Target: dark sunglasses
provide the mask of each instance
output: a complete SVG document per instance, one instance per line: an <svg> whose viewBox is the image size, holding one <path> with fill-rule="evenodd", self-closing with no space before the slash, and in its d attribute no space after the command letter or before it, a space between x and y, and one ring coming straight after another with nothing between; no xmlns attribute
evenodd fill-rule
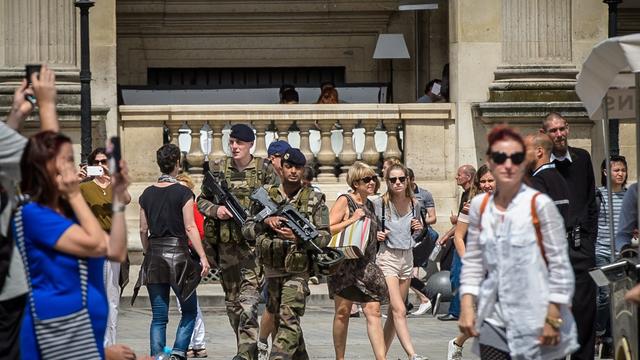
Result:
<svg viewBox="0 0 640 360"><path fill-rule="evenodd" d="M99 160L94 160L94 164L97 165L105 165L109 162L108 161L107 159L103 159Z"/></svg>
<svg viewBox="0 0 640 360"><path fill-rule="evenodd" d="M377 176L368 176L360 179L360 181L361 181L366 184L377 179Z"/></svg>
<svg viewBox="0 0 640 360"><path fill-rule="evenodd" d="M494 163L499 165L505 163L507 159L511 159L511 160L514 165L518 165L522 163L525 159L525 152L519 152L508 155L502 152L492 152L490 155L491 159Z"/></svg>
<svg viewBox="0 0 640 360"><path fill-rule="evenodd" d="M393 184L394 182L395 184L398 180L402 183L404 183L406 181L407 177L406 176L402 176L400 177L391 177L389 178L389 182Z"/></svg>

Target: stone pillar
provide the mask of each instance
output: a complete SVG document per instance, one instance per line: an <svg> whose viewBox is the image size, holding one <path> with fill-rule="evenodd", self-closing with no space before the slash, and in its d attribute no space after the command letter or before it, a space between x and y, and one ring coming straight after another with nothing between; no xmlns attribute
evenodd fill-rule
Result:
<svg viewBox="0 0 640 360"><path fill-rule="evenodd" d="M5 7L3 23L5 24L5 53L3 67L22 69L25 63L39 63L45 61L55 68L76 68L76 15L73 1L45 0L23 0L21 1L6 1L3 6Z"/></svg>
<svg viewBox="0 0 640 360"><path fill-rule="evenodd" d="M503 0L503 38L502 42L503 48L502 57L504 63L509 64L567 63L572 60L571 45L571 0Z"/></svg>

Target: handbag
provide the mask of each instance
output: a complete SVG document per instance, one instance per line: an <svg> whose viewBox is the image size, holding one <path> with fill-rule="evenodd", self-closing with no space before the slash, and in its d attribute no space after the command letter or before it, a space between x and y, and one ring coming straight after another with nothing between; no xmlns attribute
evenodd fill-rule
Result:
<svg viewBox="0 0 640 360"><path fill-rule="evenodd" d="M338 233L332 236L331 240L328 245L328 247L337 249L343 252L346 259L357 259L363 257L368 243L371 225L371 219L364 217L349 225L344 229ZM358 207L353 200L347 195L348 202L354 207Z"/></svg>
<svg viewBox="0 0 640 360"><path fill-rule="evenodd" d="M27 198L21 197L14 217L16 233L16 242L24 264L29 288L28 300L35 330L36 339L42 360L61 360L69 358L87 360L101 359L92 326L87 306L88 278L88 268L86 259L78 259L82 302L82 308L74 313L49 319L39 319L36 314L28 262L25 245L22 215L22 208Z"/></svg>

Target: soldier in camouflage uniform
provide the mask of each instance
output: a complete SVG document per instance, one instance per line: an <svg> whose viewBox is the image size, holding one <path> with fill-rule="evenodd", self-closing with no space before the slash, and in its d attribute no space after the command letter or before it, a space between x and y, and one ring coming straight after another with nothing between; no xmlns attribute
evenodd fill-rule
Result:
<svg viewBox="0 0 640 360"><path fill-rule="evenodd" d="M224 205L219 205L213 195L203 186L201 195L198 199L198 209L205 217L205 239L211 244L221 271L221 283L224 290L227 314L237 339L237 354L234 359L256 360L257 356L258 325L257 314L261 271L256 261L254 252L243 236L240 227L233 221L231 213ZM262 159L253 157L250 152L255 136L251 128L243 124L236 124L231 129L229 144L233 156L211 163L210 169L226 180L230 191L247 210L250 205L249 196L254 189L272 181L262 167Z"/></svg>
<svg viewBox="0 0 640 360"><path fill-rule="evenodd" d="M271 348L270 359L309 359L305 346L300 320L305 311L306 298L309 294L308 280L312 266L308 250L290 228L283 226L281 217L272 216L265 219L263 223L255 223L251 217L242 229L247 238L255 238L258 257L264 268L268 292L267 308L271 313L278 314L277 332ZM281 185L264 186L273 202L280 205L289 203L312 222L320 234L314 241L319 248L325 247L330 240L328 208L325 204L325 195L302 185L303 168L306 162L304 155L297 148L287 150L282 159L282 170ZM251 209L254 214L260 209Z"/></svg>

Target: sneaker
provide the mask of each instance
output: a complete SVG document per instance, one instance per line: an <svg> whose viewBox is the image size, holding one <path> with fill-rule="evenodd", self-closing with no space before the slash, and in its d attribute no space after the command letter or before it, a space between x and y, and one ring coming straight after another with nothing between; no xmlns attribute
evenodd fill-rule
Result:
<svg viewBox="0 0 640 360"><path fill-rule="evenodd" d="M412 360L429 360L428 358L417 354L415 354L409 359Z"/></svg>
<svg viewBox="0 0 640 360"><path fill-rule="evenodd" d="M430 310L432 309L432 305L430 301L429 301L425 303L421 303L417 311L416 311L410 314L412 315L416 315L417 316L422 315L426 313Z"/></svg>
<svg viewBox="0 0 640 360"><path fill-rule="evenodd" d="M462 360L462 353L463 347L459 346L455 343L455 338L450 341L449 341L448 345L447 360Z"/></svg>
<svg viewBox="0 0 640 360"><path fill-rule="evenodd" d="M269 360L269 349L268 344L261 341L257 341L258 355L258 360Z"/></svg>

